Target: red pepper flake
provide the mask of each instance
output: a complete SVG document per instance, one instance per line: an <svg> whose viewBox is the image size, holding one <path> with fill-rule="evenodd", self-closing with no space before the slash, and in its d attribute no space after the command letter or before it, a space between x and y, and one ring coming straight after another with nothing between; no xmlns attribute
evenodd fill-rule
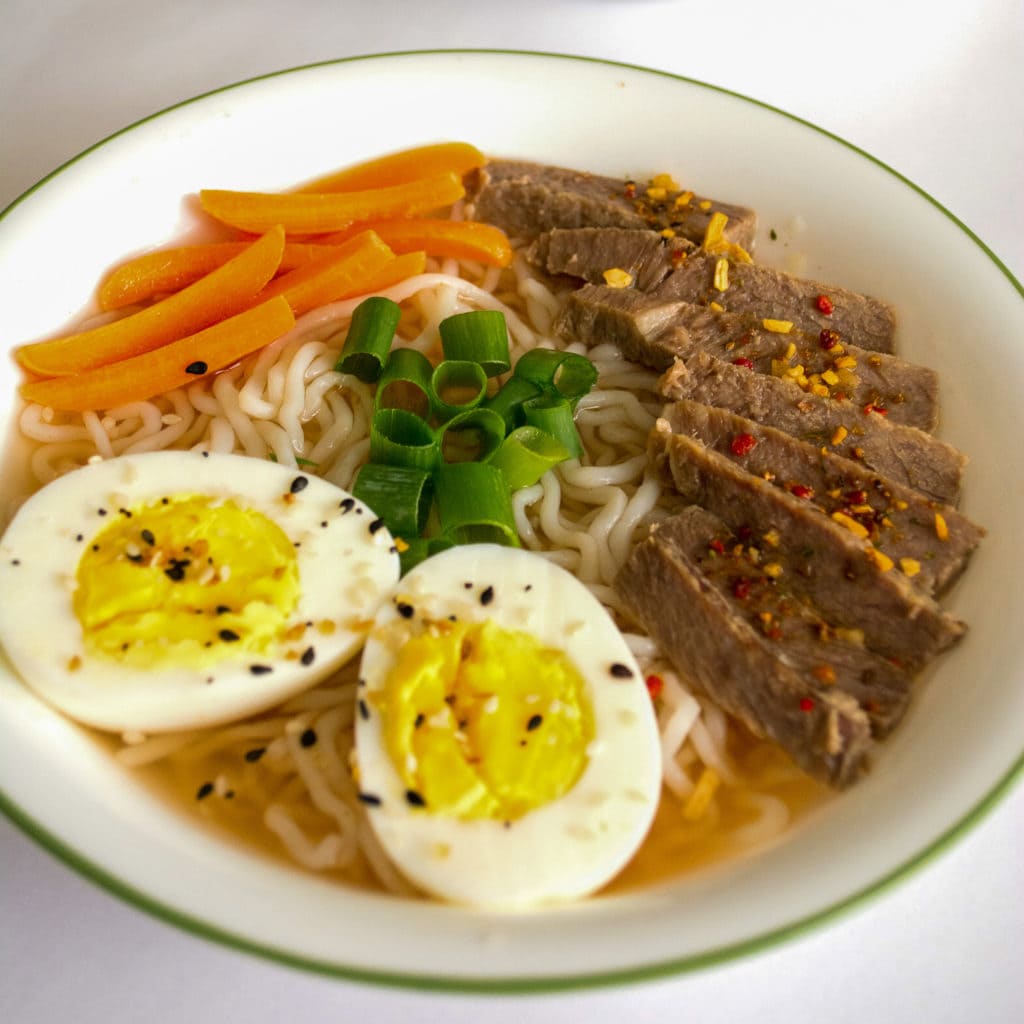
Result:
<svg viewBox="0 0 1024 1024"><path fill-rule="evenodd" d="M631 199L635 198L637 190L636 183L632 181L626 181L624 188L624 194L626 198Z"/></svg>
<svg viewBox="0 0 1024 1024"><path fill-rule="evenodd" d="M732 440L730 447L733 454L741 457L750 453L757 444L757 440L751 434L745 433L736 435Z"/></svg>
<svg viewBox="0 0 1024 1024"><path fill-rule="evenodd" d="M863 490L851 490L846 493L846 498L847 502L853 505L864 505L867 501L867 493Z"/></svg>
<svg viewBox="0 0 1024 1024"><path fill-rule="evenodd" d="M649 674L645 680L645 685L652 700L657 699L662 693L664 686L664 681L662 677L656 674Z"/></svg>
<svg viewBox="0 0 1024 1024"><path fill-rule="evenodd" d="M837 331L830 329L823 329L819 335L819 343L821 348L827 351L835 347L840 342L840 337Z"/></svg>
<svg viewBox="0 0 1024 1024"><path fill-rule="evenodd" d="M827 316L832 315L834 308L832 301L826 294L819 294L815 300L815 304L818 310L823 314Z"/></svg>
<svg viewBox="0 0 1024 1024"><path fill-rule="evenodd" d="M722 540L715 538L709 542L709 548L713 551L719 554L725 554L725 546Z"/></svg>
<svg viewBox="0 0 1024 1024"><path fill-rule="evenodd" d="M751 586L750 580L744 577L739 577L732 583L732 591L734 596L740 600L744 600L748 598L750 594Z"/></svg>
<svg viewBox="0 0 1024 1024"><path fill-rule="evenodd" d="M732 360L733 365L740 366L752 370L754 369L754 363L749 358L743 357L738 357Z"/></svg>
<svg viewBox="0 0 1024 1024"><path fill-rule="evenodd" d="M867 415L873 412L883 416L888 416L888 411L886 408L875 403L869 403L864 406L863 411L865 415Z"/></svg>
<svg viewBox="0 0 1024 1024"><path fill-rule="evenodd" d="M809 500L814 497L814 489L808 486L800 484L791 484L787 488L791 494L799 498Z"/></svg>
<svg viewBox="0 0 1024 1024"><path fill-rule="evenodd" d="M806 713L812 711L815 706L815 701L809 697L805 697L800 700L799 704L800 710Z"/></svg>

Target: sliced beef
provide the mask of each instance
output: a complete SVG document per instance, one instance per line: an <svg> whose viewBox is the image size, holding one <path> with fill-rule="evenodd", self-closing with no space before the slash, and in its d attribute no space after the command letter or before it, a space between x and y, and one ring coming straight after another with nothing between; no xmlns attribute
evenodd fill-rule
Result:
<svg viewBox="0 0 1024 1024"><path fill-rule="evenodd" d="M787 585L818 608L827 620L843 628L862 631L866 647L897 661L909 670L917 669L961 638L965 627L912 584L903 573L881 570L874 547L792 494L749 472L687 435L674 433L669 423L661 419L651 433L649 452L653 463L689 503L698 504L720 517L733 532L749 534L759 546L769 537L788 566Z"/></svg>
<svg viewBox="0 0 1024 1024"><path fill-rule="evenodd" d="M756 228L756 214L748 208L695 196L688 192L675 190L650 191L640 183L569 169L519 161L493 160L466 180L472 216L500 227L514 237L529 239L554 228L602 227L670 229L697 245L703 240L712 213L721 212L728 217L724 238L750 251Z"/></svg>
<svg viewBox="0 0 1024 1024"><path fill-rule="evenodd" d="M721 527L698 509L690 509L660 525L634 549L615 580L615 588L634 617L648 631L677 670L756 734L778 742L804 770L838 788L853 782L864 770L866 756L872 747L870 718L853 697L786 663L760 629L755 628L726 595L708 579L694 555Z"/></svg>
<svg viewBox="0 0 1024 1024"><path fill-rule="evenodd" d="M717 258L698 251L682 262L658 287L658 297L705 305L713 300L727 311L792 322L796 327L816 334L825 328L837 332L842 340L864 349L892 352L896 325L894 311L887 303L840 287L798 277L761 264L730 261L727 273L727 287L719 292L714 283ZM823 312L821 306L831 312Z"/></svg>
<svg viewBox="0 0 1024 1024"><path fill-rule="evenodd" d="M967 457L952 446L916 428L890 423L887 417L876 414L866 415L851 403L805 392L786 381L700 352L670 366L659 384L660 393L669 400L690 398L705 404L727 408L748 418L783 431L820 448L826 446L831 451L943 504L956 505Z"/></svg>
<svg viewBox="0 0 1024 1024"><path fill-rule="evenodd" d="M658 232L645 229L611 228L580 228L576 229L555 229L539 235L526 254L529 261L548 274L566 275L592 283L605 284L605 271L619 268L630 275L632 285L642 291L650 290L665 278L682 255L695 249L693 244L679 237L668 239Z"/></svg>
<svg viewBox="0 0 1024 1024"><path fill-rule="evenodd" d="M984 532L953 508L928 499L861 466L772 428L722 409L684 399L666 407L663 416L674 432L687 435L742 469L786 491L871 544L880 554L883 571L901 573L928 594L940 593L961 574Z"/></svg>
<svg viewBox="0 0 1024 1024"><path fill-rule="evenodd" d="M625 356L657 369L667 369L673 361L703 351L729 362L740 361L750 369L786 379L802 390L849 402L866 415L877 410L892 422L932 431L938 422L938 379L934 371L885 353L872 352L796 329L781 333L752 314L729 313L627 289L586 284L568 296L554 326L562 337L587 343L616 342Z"/></svg>

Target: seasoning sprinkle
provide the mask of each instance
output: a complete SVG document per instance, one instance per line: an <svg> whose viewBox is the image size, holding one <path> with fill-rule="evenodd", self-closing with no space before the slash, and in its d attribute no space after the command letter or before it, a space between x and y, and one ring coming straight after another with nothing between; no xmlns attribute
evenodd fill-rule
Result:
<svg viewBox="0 0 1024 1024"><path fill-rule="evenodd" d="M805 697L800 699L799 706L801 711L808 713L814 709L815 705L814 700L808 697Z"/></svg>
<svg viewBox="0 0 1024 1024"><path fill-rule="evenodd" d="M349 513L355 505L355 501L352 497L347 497L339 503L339 507L343 513Z"/></svg>
<svg viewBox="0 0 1024 1024"><path fill-rule="evenodd" d="M609 672L614 678L623 679L632 678L634 674L632 669L628 666L619 662L615 662L610 665Z"/></svg>
<svg viewBox="0 0 1024 1024"><path fill-rule="evenodd" d="M185 372L191 375L201 376L208 372L208 364L204 361L198 360L191 363L185 367Z"/></svg>
<svg viewBox="0 0 1024 1024"><path fill-rule="evenodd" d="M302 665L307 667L313 664L315 659L315 648L311 646L305 649L300 657L300 662Z"/></svg>
<svg viewBox="0 0 1024 1024"><path fill-rule="evenodd" d="M426 803L425 798L415 790L409 789L405 793L405 797L408 804L415 807L425 807Z"/></svg>
<svg viewBox="0 0 1024 1024"><path fill-rule="evenodd" d="M382 802L380 797L371 793L359 792L357 796L358 800L365 805L370 806L380 806Z"/></svg>
<svg viewBox="0 0 1024 1024"><path fill-rule="evenodd" d="M240 637L238 633L230 629L221 629L218 634L219 639L225 642L236 642L240 640Z"/></svg>
<svg viewBox="0 0 1024 1024"><path fill-rule="evenodd" d="M485 606L490 604L493 600L494 596L494 590L493 586L487 586L482 592L479 599L481 604Z"/></svg>
<svg viewBox="0 0 1024 1024"><path fill-rule="evenodd" d="M291 494L297 494L303 490L308 486L309 481L307 477L301 475L294 478L291 483L289 489Z"/></svg>
<svg viewBox="0 0 1024 1024"><path fill-rule="evenodd" d="M415 613L414 607L410 604L399 599L396 603L396 609L401 617L407 619L411 619Z"/></svg>
<svg viewBox="0 0 1024 1024"><path fill-rule="evenodd" d="M360 716L362 719L367 720L370 718L370 713L368 705L364 699L360 698L357 703Z"/></svg>
<svg viewBox="0 0 1024 1024"><path fill-rule="evenodd" d="M377 518L370 523L368 528L370 533L374 534L384 527L386 522L381 518Z"/></svg>
<svg viewBox="0 0 1024 1024"><path fill-rule="evenodd" d="M256 747L245 752L244 756L244 760L249 763L256 763L262 758L266 751L266 747Z"/></svg>
<svg viewBox="0 0 1024 1024"><path fill-rule="evenodd" d="M263 675L271 673L273 670L271 666L259 664L254 664L249 667L250 673L254 675Z"/></svg>
<svg viewBox="0 0 1024 1024"><path fill-rule="evenodd" d="M317 732L312 728L306 728L300 736L300 743L303 748L308 748L315 745L317 741Z"/></svg>
<svg viewBox="0 0 1024 1024"><path fill-rule="evenodd" d="M543 716L539 714L533 714L527 722L526 729L528 732L533 731L540 727L543 721Z"/></svg>
<svg viewBox="0 0 1024 1024"><path fill-rule="evenodd" d="M208 781L202 784L198 789L196 793L195 798L197 801L202 800L209 796L214 790L214 785L212 782Z"/></svg>

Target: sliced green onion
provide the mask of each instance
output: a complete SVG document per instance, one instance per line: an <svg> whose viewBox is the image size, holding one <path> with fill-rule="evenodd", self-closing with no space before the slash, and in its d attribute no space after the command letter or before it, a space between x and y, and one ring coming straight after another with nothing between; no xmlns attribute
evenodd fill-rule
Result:
<svg viewBox="0 0 1024 1024"><path fill-rule="evenodd" d="M379 409L372 417L370 431L370 461L390 465L407 466L430 470L437 464L439 456L439 444L428 422L405 409Z"/></svg>
<svg viewBox="0 0 1024 1024"><path fill-rule="evenodd" d="M521 488L531 486L539 480L548 469L571 457L565 445L544 430L534 426L526 425L516 429L508 435L498 450L489 460L489 464L502 470L513 492Z"/></svg>
<svg viewBox="0 0 1024 1024"><path fill-rule="evenodd" d="M490 409L479 407L456 414L437 433L441 462L446 463L483 462L490 458L500 447L505 437L505 424L501 417Z"/></svg>
<svg viewBox="0 0 1024 1024"><path fill-rule="evenodd" d="M389 355L379 381L375 398L375 409L391 408L407 410L425 419L429 416L431 401L430 395L432 367L428 358L419 350L408 348L395 348Z"/></svg>
<svg viewBox="0 0 1024 1024"><path fill-rule="evenodd" d="M446 317L439 325L443 354L446 359L473 361L480 364L489 378L509 371L511 363L507 328L503 312L495 310L475 310Z"/></svg>
<svg viewBox="0 0 1024 1024"><path fill-rule="evenodd" d="M417 538L425 526L432 502L432 485L429 470L417 467L369 462L361 468L352 487L352 494L371 508L384 522L391 534L408 542L408 538Z"/></svg>
<svg viewBox="0 0 1024 1024"><path fill-rule="evenodd" d="M488 463L464 462L439 466L435 474L435 490L440 527L444 537L456 544L475 543L494 543L519 547L519 539L515 524L510 490L503 473Z"/></svg>
<svg viewBox="0 0 1024 1024"><path fill-rule="evenodd" d="M378 379L395 335L400 316L400 307L392 300L382 296L371 296L359 304L353 312L348 333L341 353L336 365L337 370L354 375L365 382L371 382Z"/></svg>
<svg viewBox="0 0 1024 1024"><path fill-rule="evenodd" d="M442 422L450 419L458 413L478 407L487 395L487 376L480 364L473 361L448 359L441 362L434 370L430 380L431 406L435 417Z"/></svg>
<svg viewBox="0 0 1024 1024"><path fill-rule="evenodd" d="M405 575L415 566L427 558L454 546L454 542L444 537L432 537L430 538L415 538L405 542L404 548L400 548L400 569L401 575Z"/></svg>
<svg viewBox="0 0 1024 1024"><path fill-rule="evenodd" d="M485 402L485 406L501 415L506 425L506 430L511 430L523 424L525 419L522 407L524 402L541 394L541 389L531 381L513 374L505 382L496 393Z"/></svg>
<svg viewBox="0 0 1024 1024"><path fill-rule="evenodd" d="M573 406L592 389L598 378L597 367L588 359L580 354L537 348L523 354L516 363L514 374L537 385L541 390L552 390L569 400Z"/></svg>
<svg viewBox="0 0 1024 1024"><path fill-rule="evenodd" d="M567 399L549 394L545 394L527 401L522 405L526 423L539 428L552 436L568 450L570 458L579 458L583 453L583 447L573 419L573 410Z"/></svg>

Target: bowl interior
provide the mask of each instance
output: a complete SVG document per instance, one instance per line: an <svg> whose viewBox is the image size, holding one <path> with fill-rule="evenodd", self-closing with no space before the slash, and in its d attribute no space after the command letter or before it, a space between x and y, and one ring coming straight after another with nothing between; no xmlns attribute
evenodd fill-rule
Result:
<svg viewBox="0 0 1024 1024"><path fill-rule="evenodd" d="M0 338L4 347L47 335L87 308L99 275L115 260L181 236L193 227L188 196L203 187L274 190L362 158L427 141L464 138L488 152L643 179L666 170L694 191L751 205L759 211L758 259L890 300L899 312L898 352L941 373L943 437L971 455L962 508L990 533L946 605L971 625L966 640L922 679L909 718L881 752L872 775L769 851L649 891L594 900L556 912L500 917L352 892L280 866L207 834L117 768L93 742L37 701L0 661L0 792L5 809L50 846L108 887L175 922L236 945L314 969L396 983L506 989L574 985L692 968L751 949L819 920L877 890L929 856L993 800L1020 762L1023 714L1020 573L1024 559L1014 533L1022 512L1022 446L1016 443L1016 382L1024 377L1024 306L1020 287L965 227L894 172L822 131L750 100L672 76L596 61L525 54L459 52L395 55L314 66L231 87L162 113L102 143L37 186L0 218ZM0 365L0 436L7 439L0 468L0 522L5 522L26 481L14 428L16 373L7 358Z"/></svg>

